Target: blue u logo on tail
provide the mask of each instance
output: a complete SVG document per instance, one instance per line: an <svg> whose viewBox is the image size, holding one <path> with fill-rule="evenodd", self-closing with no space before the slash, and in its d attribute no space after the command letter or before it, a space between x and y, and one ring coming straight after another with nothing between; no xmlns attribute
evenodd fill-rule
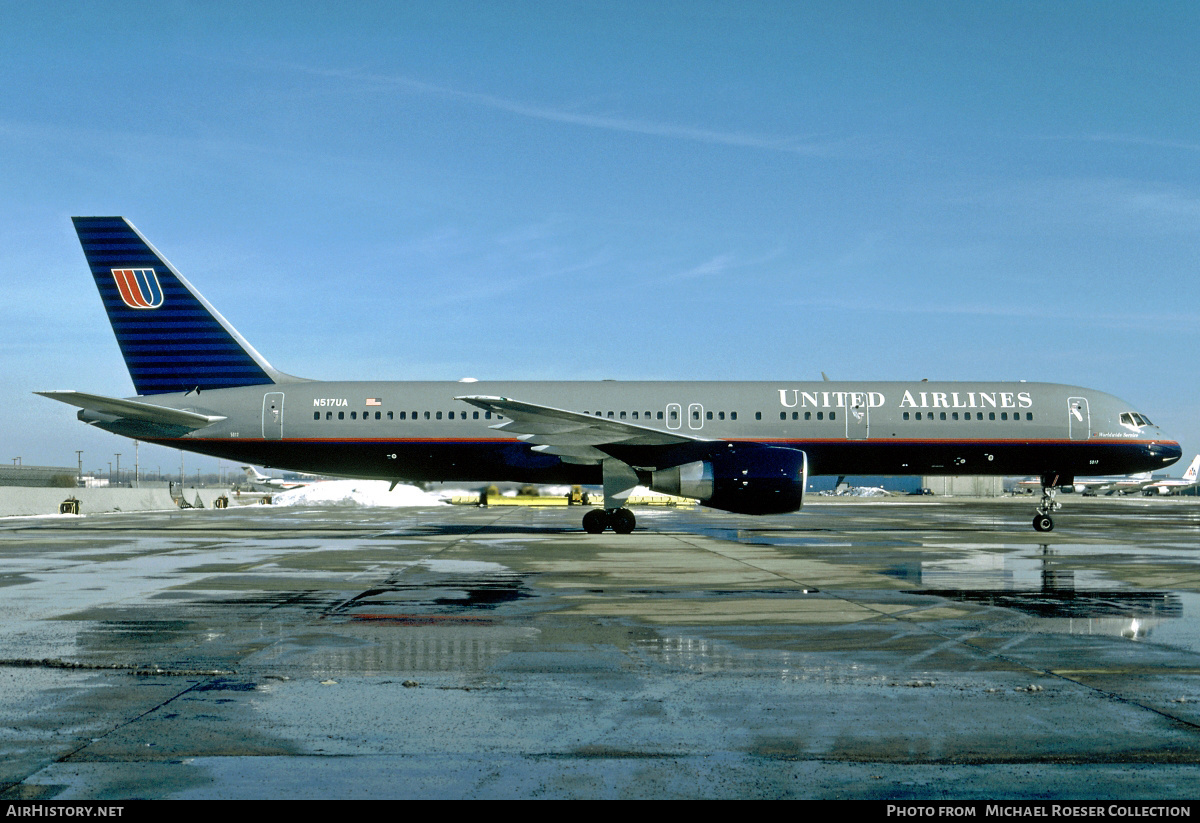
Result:
<svg viewBox="0 0 1200 823"><path fill-rule="evenodd" d="M163 305L164 297L155 270L151 268L139 269L119 269L113 268L112 274L116 282L121 299L129 308L142 309L153 309Z"/></svg>

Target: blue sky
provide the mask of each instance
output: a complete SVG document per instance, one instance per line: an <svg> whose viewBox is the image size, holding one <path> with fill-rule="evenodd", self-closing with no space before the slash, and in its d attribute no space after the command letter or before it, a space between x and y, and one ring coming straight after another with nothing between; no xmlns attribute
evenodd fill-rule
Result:
<svg viewBox="0 0 1200 823"><path fill-rule="evenodd" d="M1193 3L748 2L0 3L0 201L6 240L0 248L0 395L9 423L0 432L0 459L36 464L101 466L132 443L77 424L70 409L30 393L66 387L122 396L133 391L68 220L73 213L126 215L278 369L308 377L368 379L821 379L1024 379L1081 384L1122 396L1181 440L1186 456L1200 451L1197 315L1200 238L1200 6ZM142 465L178 465L177 451L143 447Z"/></svg>

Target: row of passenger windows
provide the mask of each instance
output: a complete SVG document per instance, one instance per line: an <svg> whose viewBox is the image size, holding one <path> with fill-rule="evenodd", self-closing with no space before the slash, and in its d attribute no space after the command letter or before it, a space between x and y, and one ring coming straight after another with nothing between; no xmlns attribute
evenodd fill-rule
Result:
<svg viewBox="0 0 1200 823"><path fill-rule="evenodd" d="M943 421L948 419L946 411L937 413L939 417L935 418L935 412L927 412L924 419L932 421L936 419ZM1006 421L1010 419L1009 412L999 412L1000 421ZM963 412L961 420L968 421L973 420L971 412ZM1014 421L1022 420L1020 412L1013 412L1010 417ZM950 412L950 420L960 420L959 412ZM997 412L989 412L987 419L991 421L997 420ZM980 421L985 420L983 412L976 412L974 419ZM1027 412L1024 419L1031 422L1034 418L1033 413ZM902 414L904 420L910 420L910 413L906 411ZM915 420L922 420L922 412L915 412Z"/></svg>
<svg viewBox="0 0 1200 823"><path fill-rule="evenodd" d="M627 412L623 411L616 412L610 411L582 412L595 416L623 420L629 419L636 420L643 419L648 421L656 419L661 420L668 419L672 421L678 421L682 409L672 407L666 416L662 410L655 413L648 411L643 412L641 418L638 411ZM727 419L725 411L708 411L704 413L706 420L723 420ZM701 418L701 409L695 406L690 411L691 420L698 422ZM738 413L734 411L728 413L728 420L738 420ZM756 413L756 419L761 419L761 412Z"/></svg>
<svg viewBox="0 0 1200 823"><path fill-rule="evenodd" d="M493 414L489 411L482 412L450 411L444 413L440 411L384 412L376 410L373 414L373 420L420 420L442 420L493 419ZM624 420L664 420L664 411L653 412L647 411L643 412L644 417L639 417L639 412L613 411L604 412L596 411L593 416ZM960 412L951 412L948 419L947 412L933 413L914 412L915 417L910 418L910 412L904 411L903 420L960 420ZM825 412L820 411L816 412L806 411L801 419L801 412L791 412L791 420L810 420L815 419L819 421L825 419ZM706 420L727 420L725 411L708 411L704 413ZM350 421L360 419L358 411L338 411L336 420L346 420L348 413ZM672 421L677 421L681 410L671 409L667 417ZM700 409L691 409L690 414L692 421L699 421L701 413ZM363 411L360 418L365 421L372 419L372 412ZM961 419L968 422L973 419L970 412L963 412ZM325 411L324 420L333 420L335 412ZM738 412L728 412L728 420L738 420ZM1006 421L1010 418L1008 412L1000 412L999 420ZM1022 420L1020 412L1012 412L1011 419L1017 421ZM832 421L837 419L835 411L829 411L827 419ZM985 420L983 412L976 412L974 420ZM987 420L997 420L997 412L989 412ZM313 420L322 420L322 413L315 410ZM779 420L788 420L788 413L780 411ZM1031 422L1034 418L1032 412L1027 412L1024 419ZM755 412L755 420L762 420L762 412ZM502 420L502 415L495 415L495 419Z"/></svg>
<svg viewBox="0 0 1200 823"><path fill-rule="evenodd" d="M806 411L803 414L803 420L809 420L813 419L813 412ZM824 420L824 412L819 411L815 413L815 420ZM829 411L828 420L836 420L836 411ZM800 420L800 412L792 412L792 420ZM787 420L787 412L780 412L780 420Z"/></svg>
<svg viewBox="0 0 1200 823"><path fill-rule="evenodd" d="M407 412L403 411L397 412L389 411L385 412L375 411L372 416L375 421L384 419L415 420L423 419L427 420L434 419L443 420L443 412L417 411ZM445 418L451 420L458 419L463 420L472 419L477 420L481 419L489 420L493 419L493 414L489 411L482 412L450 411L445 413ZM338 420L346 420L348 413L350 421L359 419L359 413L355 411L346 412L340 411L336 413ZM371 412L363 411L360 418L365 421L372 419ZM324 420L333 420L335 412L327 411L324 415ZM315 411L313 420L322 420L321 411ZM503 416L495 415L495 419L502 420Z"/></svg>

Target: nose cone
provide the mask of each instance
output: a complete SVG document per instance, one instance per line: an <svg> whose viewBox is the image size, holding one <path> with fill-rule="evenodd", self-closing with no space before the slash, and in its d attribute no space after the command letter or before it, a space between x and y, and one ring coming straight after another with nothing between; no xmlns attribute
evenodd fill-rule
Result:
<svg viewBox="0 0 1200 823"><path fill-rule="evenodd" d="M1149 456L1157 461L1161 461L1160 465L1164 467L1168 466L1178 461L1182 455L1182 450L1179 444L1173 441L1161 441L1153 443L1147 445L1147 452Z"/></svg>

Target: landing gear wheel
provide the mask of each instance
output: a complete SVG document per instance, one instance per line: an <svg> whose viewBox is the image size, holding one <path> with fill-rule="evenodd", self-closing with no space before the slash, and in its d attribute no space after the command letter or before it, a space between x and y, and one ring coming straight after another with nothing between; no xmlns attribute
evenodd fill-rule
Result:
<svg viewBox="0 0 1200 823"><path fill-rule="evenodd" d="M623 508L609 511L609 520L611 527L615 533L622 534L629 534L634 530L636 523L635 515L627 509Z"/></svg>
<svg viewBox="0 0 1200 823"><path fill-rule="evenodd" d="M1033 520L1033 526L1036 531L1043 532L1047 532L1053 530L1053 519L1047 514L1036 514Z"/></svg>
<svg viewBox="0 0 1200 823"><path fill-rule="evenodd" d="M593 509L585 513L582 522L583 527L588 534L601 534L609 525L609 518L604 510L597 509Z"/></svg>

